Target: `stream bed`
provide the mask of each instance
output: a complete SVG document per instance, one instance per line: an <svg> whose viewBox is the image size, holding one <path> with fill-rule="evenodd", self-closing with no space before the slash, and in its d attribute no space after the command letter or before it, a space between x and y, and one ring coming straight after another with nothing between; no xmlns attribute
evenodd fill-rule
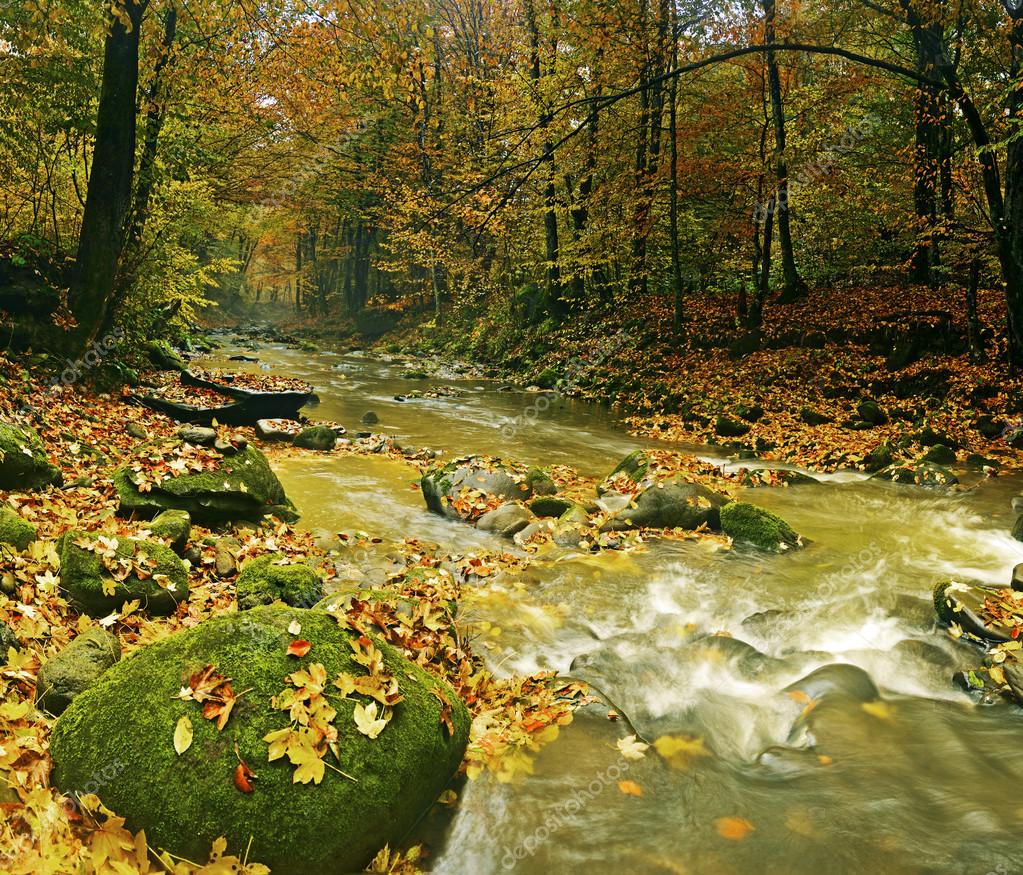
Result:
<svg viewBox="0 0 1023 875"><path fill-rule="evenodd" d="M538 559L524 574L494 577L473 596L472 610L499 630L475 645L498 674L548 670L589 681L614 705L590 706L534 757L531 773L504 784L488 773L463 785L453 811L429 818L420 831L432 850L427 867L448 874L606 872L724 875L731 873L967 873L1005 875L1023 870L1023 709L1007 705L979 706L950 683L956 669L976 665L978 653L934 628L931 589L948 574L1006 583L1023 549L1011 536L1010 499L1023 488L1020 477L985 478L963 493L946 493L872 481L850 472L790 489L747 489L742 498L778 512L809 541L805 549L781 556L711 549L703 542L651 541L643 553L560 554ZM368 409L380 416L373 429L406 444L441 450L445 459L480 452L534 464L567 464L588 475L604 475L627 453L648 443L630 438L605 408L561 397L534 417L536 394L500 391L500 384L448 376L424 382L402 379L403 367L356 354L312 353L231 338L213 364L309 380L322 401L308 416L344 423L352 433ZM389 459L308 453L277 468L306 528L367 532L386 541L418 537L451 552L510 544L428 513L406 467ZM666 738L665 755L623 758L616 742L633 732L648 742ZM440 383L460 389L458 397L394 399ZM259 363L228 363L225 356L244 350ZM691 448L705 458L724 458L716 447Z"/></svg>

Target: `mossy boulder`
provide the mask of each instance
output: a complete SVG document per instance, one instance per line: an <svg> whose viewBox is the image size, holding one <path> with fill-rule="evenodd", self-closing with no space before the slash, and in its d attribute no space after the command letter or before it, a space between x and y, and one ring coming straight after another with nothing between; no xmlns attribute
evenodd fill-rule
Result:
<svg viewBox="0 0 1023 875"><path fill-rule="evenodd" d="M305 429L293 438L294 446L304 449L319 451L326 451L333 450L337 441L337 435L332 428L325 426L314 426Z"/></svg>
<svg viewBox="0 0 1023 875"><path fill-rule="evenodd" d="M251 841L248 858L269 865L275 874L360 871L383 844L395 846L443 791L458 768L467 743L470 718L454 691L386 644L377 641L385 671L396 679L402 699L394 707L392 719L375 740L356 731L352 709L366 698L333 696L340 762L328 751L326 760L351 778L327 768L320 783L295 783L287 756L268 763L267 734L288 728L288 715L271 707L271 699L288 687L287 676L318 662L332 680L342 672L362 676L367 671L354 660L350 643L359 636L325 612L273 606L220 616L141 649L109 670L98 683L77 697L53 727L50 746L56 785L66 794L80 789L107 763L119 761L139 764L117 774L103 786L102 799L135 830L144 829L149 844L192 860L205 859L214 840L224 835L230 849L243 854ZM235 693L242 691L222 732L204 718L199 704L175 698L192 673L211 665L230 679ZM194 733L191 747L177 756L172 740L179 718L189 717ZM240 758L258 775L252 793L241 793L232 780ZM312 650L302 659L285 653L295 636L287 631L297 621ZM450 709L451 735L442 723L443 710Z"/></svg>
<svg viewBox="0 0 1023 875"><path fill-rule="evenodd" d="M864 467L867 472L876 472L884 469L892 465L894 461L894 456L890 445L886 442L882 442L867 453L864 459Z"/></svg>
<svg viewBox="0 0 1023 875"><path fill-rule="evenodd" d="M864 399L857 404L856 409L857 417L860 422L868 423L873 426L878 425L882 425L888 422L888 415L875 400L868 399Z"/></svg>
<svg viewBox="0 0 1023 875"><path fill-rule="evenodd" d="M34 429L26 426L17 426L10 423L0 422L0 490L22 490L39 489L62 480L61 471L48 461L42 440Z"/></svg>
<svg viewBox="0 0 1023 875"><path fill-rule="evenodd" d="M745 502L731 502L720 509L721 530L736 542L751 545L766 551L779 552L800 546L800 537L781 517L767 510Z"/></svg>
<svg viewBox="0 0 1023 875"><path fill-rule="evenodd" d="M75 698L98 680L100 676L120 659L121 649L117 638L104 629L95 628L76 637L66 648L42 665L37 675L36 696L37 707L56 715L62 714Z"/></svg>
<svg viewBox="0 0 1023 875"><path fill-rule="evenodd" d="M421 488L428 510L451 519L468 518L464 511L460 511L452 506L452 501L462 493L476 493L487 498L500 498L506 501L527 500L533 495L527 476L520 475L496 460L487 461L473 456L453 461L444 466L430 470L421 478Z"/></svg>
<svg viewBox="0 0 1023 875"><path fill-rule="evenodd" d="M533 514L538 517L556 517L560 518L564 513L574 507L575 503L567 499L555 496L542 496L533 500L529 506Z"/></svg>
<svg viewBox="0 0 1023 875"><path fill-rule="evenodd" d="M734 409L735 415L747 422L753 423L758 421L764 416L765 410L760 404L739 404Z"/></svg>
<svg viewBox="0 0 1023 875"><path fill-rule="evenodd" d="M800 419L806 424L812 426L817 426L833 422L832 417L819 412L808 406L802 406L799 411Z"/></svg>
<svg viewBox="0 0 1023 875"><path fill-rule="evenodd" d="M0 545L8 545L17 550L25 550L36 537L36 531L34 527L8 506L0 504Z"/></svg>
<svg viewBox="0 0 1023 875"><path fill-rule="evenodd" d="M617 465L597 487L597 494L601 496L614 489L615 481L624 478L635 484L640 483L646 476L649 470L650 464L649 458L640 449L631 453L621 460Z"/></svg>
<svg viewBox="0 0 1023 875"><path fill-rule="evenodd" d="M715 434L722 437L741 437L747 434L750 430L750 425L723 415L717 418L715 422Z"/></svg>
<svg viewBox="0 0 1023 875"><path fill-rule="evenodd" d="M172 370L183 372L187 370L187 364L179 354L175 352L166 340L150 340L146 346L146 352L154 366L162 370Z"/></svg>
<svg viewBox="0 0 1023 875"><path fill-rule="evenodd" d="M693 530L705 525L714 531L720 527L720 509L727 504L728 498L699 484L689 482L681 477L667 482L655 484L638 495L627 507L620 511L602 526L601 532L629 530L639 528L679 528Z"/></svg>
<svg viewBox="0 0 1023 875"><path fill-rule="evenodd" d="M556 494L558 490L557 485L547 470L535 467L530 469L527 473L526 481L532 495L537 496L551 496Z"/></svg>
<svg viewBox="0 0 1023 875"><path fill-rule="evenodd" d="M957 459L955 451L951 447L939 443L931 445L921 459L923 461L945 466L955 464Z"/></svg>
<svg viewBox="0 0 1023 875"><path fill-rule="evenodd" d="M169 509L187 510L194 522L202 524L217 524L238 520L258 521L265 515L272 515L289 522L297 521L298 515L264 455L250 445L233 455L222 456L217 468L199 473L177 476L160 482L149 491L139 491L130 463L114 473L114 482L120 501L120 512L124 515L150 517Z"/></svg>
<svg viewBox="0 0 1023 875"><path fill-rule="evenodd" d="M294 607L311 607L321 600L324 594L323 582L319 574L310 566L302 563L282 563L273 556L263 556L248 562L243 568L235 585L239 610L247 610L279 601Z"/></svg>
<svg viewBox="0 0 1023 875"><path fill-rule="evenodd" d="M915 485L932 488L957 485L960 480L948 469L932 462L922 462L892 465L874 474L873 478L882 479L906 485Z"/></svg>
<svg viewBox="0 0 1023 875"><path fill-rule="evenodd" d="M186 510L167 510L155 517L149 525L149 529L155 536L169 540L172 550L180 553L187 545L191 532L191 516Z"/></svg>
<svg viewBox="0 0 1023 875"><path fill-rule="evenodd" d="M187 600L189 593L188 572L181 559L168 547L156 542L136 539L107 537L71 530L62 537L60 584L72 605L81 611L95 617L103 617L119 609L125 601L139 599L142 609L153 615L173 614L180 602ZM117 580L104 565L104 559L111 563L131 563L133 571L122 580Z"/></svg>

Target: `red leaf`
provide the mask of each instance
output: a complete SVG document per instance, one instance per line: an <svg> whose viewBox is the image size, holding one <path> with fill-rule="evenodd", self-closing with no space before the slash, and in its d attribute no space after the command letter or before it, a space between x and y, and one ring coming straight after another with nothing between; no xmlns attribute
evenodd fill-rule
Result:
<svg viewBox="0 0 1023 875"><path fill-rule="evenodd" d="M294 640L288 646L287 652L288 656L303 657L311 650L311 642L304 640Z"/></svg>
<svg viewBox="0 0 1023 875"><path fill-rule="evenodd" d="M254 788L251 781L255 779L256 775L244 762L240 761L234 772L234 783L237 789L244 793L252 793Z"/></svg>

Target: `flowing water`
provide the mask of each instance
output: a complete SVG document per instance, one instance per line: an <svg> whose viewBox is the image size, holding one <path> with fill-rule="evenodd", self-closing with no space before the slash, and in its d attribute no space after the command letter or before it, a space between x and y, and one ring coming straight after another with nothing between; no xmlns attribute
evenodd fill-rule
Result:
<svg viewBox="0 0 1023 875"><path fill-rule="evenodd" d="M453 875L499 872L760 873L1017 873L1023 869L1023 708L976 705L949 682L956 668L977 664L978 653L934 629L930 593L935 580L950 573L1006 583L1023 547L1009 537L1011 499L1023 486L1018 478L985 479L963 494L947 494L871 482L848 473L803 488L750 490L744 498L777 511L810 541L804 550L779 557L711 549L701 543L655 542L642 554L548 554L523 575L492 580L473 597L471 610L501 629L480 644L495 672L551 670L595 684L622 717L611 722L608 705L591 706L535 757L532 774L507 784L486 775L463 786L453 812L424 824L432 870ZM343 422L352 432L367 409L380 415L374 430L454 456L479 451L536 464L567 463L586 474L601 475L637 445L604 409L563 398L533 418L536 396L498 391L498 384L443 378L463 391L462 397L395 401L395 396L425 385L399 378L402 367L355 355L301 352L260 344L260 364L240 366L303 378L314 384L322 402L310 415ZM385 539L423 538L451 551L508 544L426 513L405 466L391 460L306 454L278 470L307 527L365 531ZM651 750L641 760L622 759L615 742L634 731L642 738L701 738L668 761ZM639 785L641 796L620 792L623 779ZM710 459L712 448L690 448Z"/></svg>

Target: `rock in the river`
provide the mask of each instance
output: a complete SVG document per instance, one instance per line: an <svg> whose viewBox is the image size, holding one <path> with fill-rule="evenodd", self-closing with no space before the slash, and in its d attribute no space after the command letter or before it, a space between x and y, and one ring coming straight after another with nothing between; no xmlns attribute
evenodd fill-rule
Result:
<svg viewBox="0 0 1023 875"><path fill-rule="evenodd" d="M237 580L236 591L239 610L243 611L280 601L290 606L310 608L324 597L323 582L319 574L309 565L298 563L279 564L276 556L266 555L248 562L243 568Z"/></svg>
<svg viewBox="0 0 1023 875"><path fill-rule="evenodd" d="M361 417L360 422L364 425L377 425L380 421L379 416L373 411L368 411Z"/></svg>
<svg viewBox="0 0 1023 875"><path fill-rule="evenodd" d="M261 419L256 422L255 430L256 436L261 440L269 442L292 442L297 435L301 432L303 427L301 423L295 420L279 419Z"/></svg>
<svg viewBox="0 0 1023 875"><path fill-rule="evenodd" d="M560 518L563 514L575 506L574 502L567 499L555 496L541 496L533 500L529 506L532 513L539 517L556 517Z"/></svg>
<svg viewBox="0 0 1023 875"><path fill-rule="evenodd" d="M0 545L8 545L13 547L17 550L25 550L36 537L36 529L11 508L4 504L0 504Z"/></svg>
<svg viewBox="0 0 1023 875"><path fill-rule="evenodd" d="M960 480L947 468L928 462L921 462L909 464L892 465L874 474L873 478L882 479L906 485L917 485L927 487L939 487L956 485Z"/></svg>
<svg viewBox="0 0 1023 875"><path fill-rule="evenodd" d="M601 532L622 531L639 528L680 528L692 530L704 525L716 531L720 526L720 511L728 502L728 498L696 483L692 483L679 476L673 480L653 485L638 495L630 504L606 522L601 528Z"/></svg>
<svg viewBox="0 0 1023 875"><path fill-rule="evenodd" d="M533 516L528 509L519 504L511 502L502 505L480 517L476 524L478 529L497 534L503 537L511 538L524 529L533 521Z"/></svg>
<svg viewBox="0 0 1023 875"><path fill-rule="evenodd" d="M1023 541L1023 515L1018 516L1013 525L1011 532L1013 538L1018 541Z"/></svg>
<svg viewBox="0 0 1023 875"><path fill-rule="evenodd" d="M547 470L535 467L528 470L526 481L532 495L537 496L552 496L556 494L558 490L557 485Z"/></svg>
<svg viewBox="0 0 1023 875"><path fill-rule="evenodd" d="M868 472L877 472L894 464L894 457L890 445L886 442L882 442L864 456L864 469Z"/></svg>
<svg viewBox="0 0 1023 875"><path fill-rule="evenodd" d="M641 450L636 450L624 458L618 464L597 487L597 493L602 496L608 492L615 490L616 481L624 479L634 484L640 483L646 476L649 470L650 462L648 457Z"/></svg>
<svg viewBox="0 0 1023 875"><path fill-rule="evenodd" d="M1023 563L1019 563L1014 567L1010 584L1011 589L1018 592L1023 592Z"/></svg>
<svg viewBox="0 0 1023 875"><path fill-rule="evenodd" d="M421 487L425 502L431 511L452 519L467 518L472 515L455 509L451 501L461 494L470 495L474 493L490 499L497 498L507 501L528 500L532 494L527 479L508 468L498 460L486 461L473 456L453 461L445 466L428 471L421 480Z"/></svg>
<svg viewBox="0 0 1023 875"><path fill-rule="evenodd" d="M61 482L62 476L59 470L48 461L42 441L36 431L29 427L18 426L0 421L0 489L13 491L39 489L52 484Z"/></svg>
<svg viewBox="0 0 1023 875"><path fill-rule="evenodd" d="M142 610L154 615L166 615L174 612L179 602L186 601L189 594L188 573L180 558L169 548L157 542L125 538L110 537L71 530L64 535L60 558L60 583L72 606L94 617L103 617L119 609L125 601L138 599ZM129 566L132 570L124 579L118 580L106 567L106 563L117 568L118 576Z"/></svg>
<svg viewBox="0 0 1023 875"><path fill-rule="evenodd" d="M217 438L217 432L212 428L190 424L186 424L179 427L176 433L181 440L195 446L213 446Z"/></svg>
<svg viewBox="0 0 1023 875"><path fill-rule="evenodd" d="M293 441L294 446L305 449L320 451L326 451L333 450L337 441L337 436L332 428L325 426L315 426L305 429L296 436Z"/></svg>
<svg viewBox="0 0 1023 875"><path fill-rule="evenodd" d="M1001 623L986 616L983 607L987 599L997 596L997 589L985 586L975 581L964 581L945 579L937 583L933 592L934 606L940 621L948 625L956 624L966 632L988 641L1001 643L1012 639L1013 627Z"/></svg>
<svg viewBox="0 0 1023 875"><path fill-rule="evenodd" d="M50 745L56 785L66 794L82 789L104 765L118 761L139 765L119 772L104 784L101 798L135 830L144 829L150 845L189 859L204 860L214 839L225 836L230 850L270 866L275 875L360 871L385 843L394 847L437 799L459 767L468 739L470 716L453 690L382 642L374 642L382 655L383 672L395 679L402 699L393 708L392 718L376 739L357 732L352 709L371 703L365 695L344 698L329 683L343 673L360 678L368 671L354 659L351 643L360 636L325 612L273 606L219 616L145 647L109 670L97 684L79 696L54 725ZM272 698L295 688L288 680L296 671L321 672L332 693L327 701L336 714L329 722L338 732L339 763L328 750L324 760L337 768L321 768L315 756L309 771L315 782L296 784L288 755L269 762L266 736L289 729L289 714L272 707ZM229 679L238 698L223 732L203 716L202 705L176 697L192 675L210 665ZM191 720L192 744L178 756L173 743L175 727L182 716ZM240 759L258 775L251 793L241 792L233 780ZM287 656L295 623L312 648L305 658Z"/></svg>
<svg viewBox="0 0 1023 875"><path fill-rule="evenodd" d="M171 548L177 553L181 553L187 545L191 530L191 518L188 512L184 510L168 510L157 515L149 525L149 529L154 535L169 540Z"/></svg>
<svg viewBox="0 0 1023 875"><path fill-rule="evenodd" d="M857 666L837 663L820 667L805 677L786 688L787 692L797 691L803 693L812 700L818 700L831 696L838 696L862 702L875 701L880 695L879 690L867 672Z"/></svg>
<svg viewBox="0 0 1023 875"><path fill-rule="evenodd" d="M106 630L95 628L78 636L63 650L43 665L38 672L36 699L37 707L56 715L63 713L75 697L97 681L103 673L120 659L121 649L117 638Z"/></svg>
<svg viewBox="0 0 1023 875"><path fill-rule="evenodd" d="M800 546L800 536L779 516L767 510L745 502L731 502L720 509L721 529L736 542L750 544L763 550L779 552Z"/></svg>
<svg viewBox="0 0 1023 875"><path fill-rule="evenodd" d="M738 421L723 415L717 418L715 424L715 434L722 437L741 437L747 434L750 430L750 426L743 422Z"/></svg>
<svg viewBox="0 0 1023 875"><path fill-rule="evenodd" d="M195 523L216 524L239 520L259 521L264 515L273 515L287 522L296 521L298 515L263 454L250 445L234 455L221 458L217 468L199 473L179 475L161 481L145 492L139 490L130 463L115 472L114 481L120 500L121 515L152 516L169 509L187 510Z"/></svg>

